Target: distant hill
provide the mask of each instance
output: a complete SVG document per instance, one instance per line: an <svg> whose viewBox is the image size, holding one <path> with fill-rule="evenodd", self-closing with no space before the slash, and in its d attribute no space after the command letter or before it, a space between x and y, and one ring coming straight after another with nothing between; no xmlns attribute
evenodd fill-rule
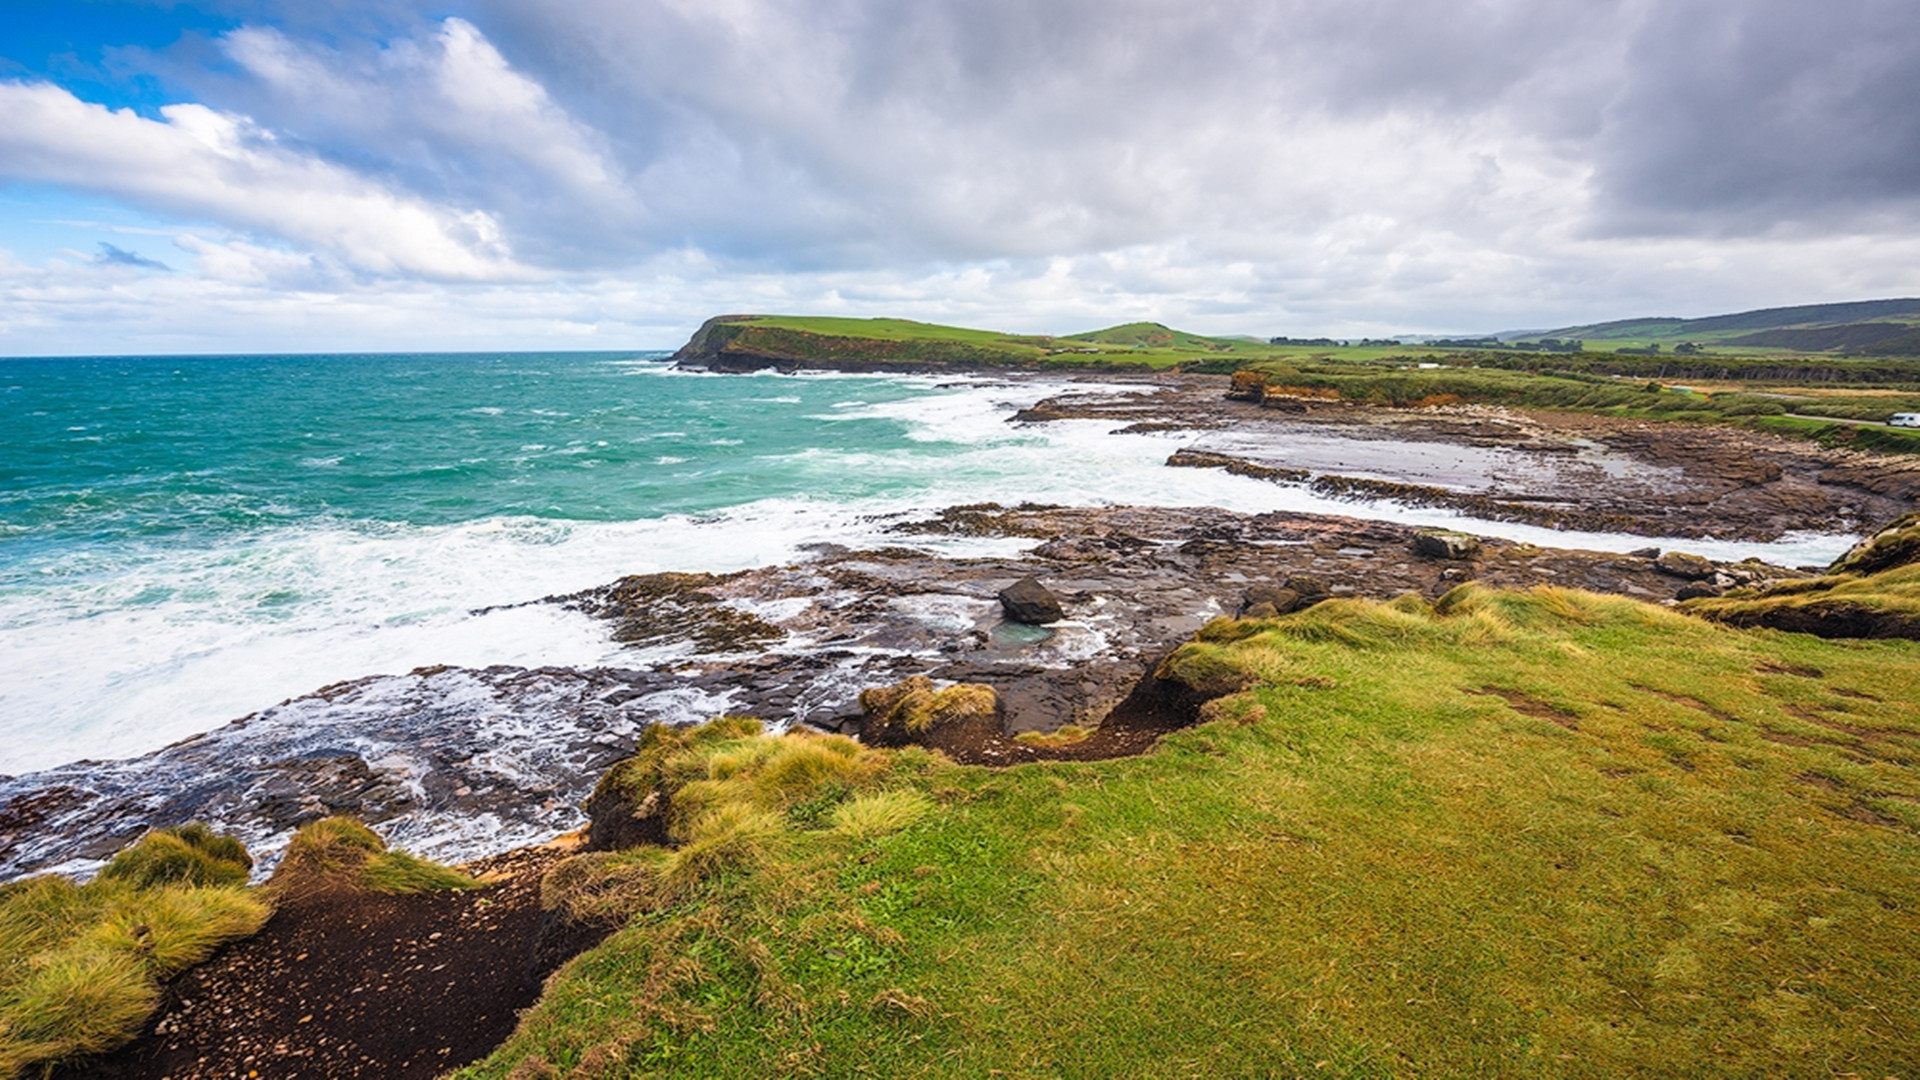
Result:
<svg viewBox="0 0 1920 1080"><path fill-rule="evenodd" d="M985 366L1118 366L1160 368L1229 365L1222 370L1231 370L1237 360L1264 357L1273 350L1258 340L1213 338L1175 330L1157 323L1133 323L1068 336L1016 335L897 319L767 315L726 315L708 320L673 358L683 366L726 371L827 367L839 370L969 369Z"/></svg>
<svg viewBox="0 0 1920 1080"><path fill-rule="evenodd" d="M1884 351L1884 347L1920 332L1920 298L1890 299L1772 308L1700 318L1647 317L1560 328L1525 337L1612 341L1664 342L1689 340L1703 343L1810 351Z"/></svg>

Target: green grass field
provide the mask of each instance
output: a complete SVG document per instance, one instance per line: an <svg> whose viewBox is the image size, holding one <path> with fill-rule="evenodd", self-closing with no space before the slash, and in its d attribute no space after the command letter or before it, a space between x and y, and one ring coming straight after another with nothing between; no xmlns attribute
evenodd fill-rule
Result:
<svg viewBox="0 0 1920 1080"><path fill-rule="evenodd" d="M1217 622L1168 663L1169 675L1257 682L1142 758L991 770L732 728L678 752L659 775L698 792L675 827L709 854L690 877L685 854L627 856L641 882L679 870L678 888L650 891L627 928L562 970L511 1041L465 1076L1649 1076L1909 1075L1920 1054L1920 714L1920 645L1733 630L1634 601L1561 590L1494 592L1467 585L1438 603L1334 601L1282 620ZM911 812L843 811L875 800L907 804Z"/></svg>

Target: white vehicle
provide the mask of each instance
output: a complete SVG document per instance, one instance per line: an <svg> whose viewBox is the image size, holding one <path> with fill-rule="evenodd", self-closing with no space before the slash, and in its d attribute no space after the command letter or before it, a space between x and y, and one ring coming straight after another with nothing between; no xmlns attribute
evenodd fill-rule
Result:
<svg viewBox="0 0 1920 1080"><path fill-rule="evenodd" d="M1889 426L1920 428L1920 413L1897 413L1892 415L1888 422Z"/></svg>

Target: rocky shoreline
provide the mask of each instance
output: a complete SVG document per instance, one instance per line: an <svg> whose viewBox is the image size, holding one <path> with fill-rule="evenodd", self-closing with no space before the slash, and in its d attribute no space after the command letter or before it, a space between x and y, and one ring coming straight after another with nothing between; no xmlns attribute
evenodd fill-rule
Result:
<svg viewBox="0 0 1920 1080"><path fill-rule="evenodd" d="M1489 538L1466 561L1418 555L1416 528L1349 518L1142 508L985 507L957 507L894 525L902 546L860 551L825 548L806 561L729 575L654 575L538 602L577 608L612 622L614 635L651 654L670 638L681 648L673 659L625 668L425 668L333 685L137 759L77 763L0 782L0 877L57 867L85 868L149 828L199 819L236 834L267 857L296 825L326 814L350 814L378 826L394 844L441 859L465 859L538 841L582 824L579 805L605 767L630 753L639 734L653 722L684 723L728 713L840 731L858 731L859 691L915 675L992 685L1005 703L1005 741L981 750L986 762L1046 756L1012 737L1096 722L1132 691L1155 659L1215 617L1237 611L1249 589L1303 575L1318 578L1336 596L1434 595L1470 578L1500 585L1556 584L1665 600L1684 584L1647 557L1542 548ZM1027 575L1037 577L1062 599L1068 618L1044 629L1002 620L997 592ZM909 546L916 537L948 533L1029 539L1031 552L1007 558L948 558ZM1721 569L1745 577L1787 575L1785 569L1735 565Z"/></svg>
<svg viewBox="0 0 1920 1080"><path fill-rule="evenodd" d="M267 869L293 827L326 814L350 814L377 826L394 844L443 860L466 860L538 842L582 824L580 805L595 781L653 722L686 723L725 713L857 733L860 691L915 676L993 686L1004 705L999 727L949 751L986 764L1089 753L1017 737L1096 723L1137 690L1154 661L1214 617L1239 612L1251 591L1309 577L1337 596L1435 595L1469 579L1502 586L1563 585L1660 601L1797 573L1753 563L1658 566L1651 549L1624 554L1542 547L1486 537L1458 552L1425 545L1414 527L1342 516L1137 507L1073 508L984 504L910 515L883 524L893 542L854 550L824 544L794 563L724 575L654 574L538 601L604 620L635 661L601 668L425 668L327 686L138 759L79 763L0 781L0 880L49 869L84 870L148 828L199 819L241 836ZM1798 530L1857 531L1909 511L1920 488L1920 463L1833 451L1744 431L1467 407L1397 410L1319 401L1229 402L1223 377L1173 375L1116 385L1112 376L1035 404L1011 419L1018 424L1097 419L1118 430L1180 433L1168 465L1223 469L1340 496L1446 507L1494 520L1631 534L1770 540ZM998 591L1031 575L1062 599L1066 619L1044 628L1002 620ZM930 538L1002 539L1005 556L960 558L929 551Z"/></svg>

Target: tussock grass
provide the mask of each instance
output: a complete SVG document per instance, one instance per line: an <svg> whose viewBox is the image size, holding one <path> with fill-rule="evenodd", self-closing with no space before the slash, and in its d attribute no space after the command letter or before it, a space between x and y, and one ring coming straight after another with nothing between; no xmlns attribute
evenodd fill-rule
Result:
<svg viewBox="0 0 1920 1080"><path fill-rule="evenodd" d="M878 792L853 798L837 807L832 816L834 830L851 838L865 840L896 833L914 824L933 810L933 804L924 794L910 789Z"/></svg>
<svg viewBox="0 0 1920 1080"><path fill-rule="evenodd" d="M100 873L103 878L125 882L137 888L166 884L213 885L236 885L245 883L253 863L243 845L234 837L216 834L204 823L190 823L185 825L151 831L139 842L119 852Z"/></svg>
<svg viewBox="0 0 1920 1080"><path fill-rule="evenodd" d="M337 816L317 820L298 829L267 885L285 893L301 894L336 889L359 889L398 894L478 888L483 884L462 871L387 847L385 841L364 825L349 817Z"/></svg>
<svg viewBox="0 0 1920 1080"><path fill-rule="evenodd" d="M755 763L728 774L739 804L782 813L783 831L680 898L660 902L561 972L510 1042L466 1076L552 1075L1519 1076L1906 1075L1920 1051L1920 719L1920 644L1737 630L1631 601L1551 588L1512 592L1468 586L1429 602L1333 602L1281 619L1215 623L1174 662L1181 671L1226 672L1251 682L1147 756L1094 763L1036 763L998 771L948 765L919 751L883 754L870 791L918 793L928 809L910 828L862 841L837 827L868 791L834 797L823 815L803 795L758 788ZM721 744L684 767L710 781L723 754L762 763L778 751Z"/></svg>
<svg viewBox="0 0 1920 1080"><path fill-rule="evenodd" d="M131 1038L157 1005L164 980L209 956L222 943L255 933L272 911L267 902L243 886L251 861L241 844L197 824L152 832L117 855L94 881L81 885L52 874L0 886L0 1076L14 1076L40 1065L111 1049Z"/></svg>
<svg viewBox="0 0 1920 1080"><path fill-rule="evenodd" d="M882 735L893 733L922 734L940 726L966 719L994 715L998 708L998 696L990 686L963 683L936 689L931 679L923 675L916 675L892 686L871 688L860 693L859 702L865 714L864 731Z"/></svg>

